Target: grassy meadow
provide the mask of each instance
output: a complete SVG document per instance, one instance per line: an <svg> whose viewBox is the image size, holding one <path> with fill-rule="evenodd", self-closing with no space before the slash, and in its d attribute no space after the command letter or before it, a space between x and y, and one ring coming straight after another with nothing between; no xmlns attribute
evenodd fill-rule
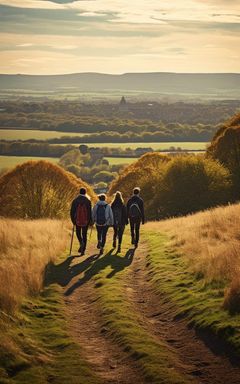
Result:
<svg viewBox="0 0 240 384"><path fill-rule="evenodd" d="M0 156L0 169L7 169L14 168L16 165L24 163L31 160L43 160L51 162L55 164L58 163L59 159L58 158L42 157L37 157L19 156Z"/></svg>
<svg viewBox="0 0 240 384"><path fill-rule="evenodd" d="M78 133L50 131L46 131L27 129L8 129L0 128L0 136L1 140L27 140L31 139L42 140L46 140L56 138L60 138L66 136L68 137L75 136L81 137L84 136L84 133Z"/></svg>
<svg viewBox="0 0 240 384"><path fill-rule="evenodd" d="M84 361L80 359L81 351L79 346L75 344L67 332L66 320L64 316L64 304L58 286L44 287L47 266L54 264L61 253L64 259L67 255L66 246L68 242L70 233L67 228L66 222L54 220L37 220L31 221L0 219L0 240L1 246L0 269L0 329L1 335L0 358L0 382L7 384L33 382L37 384L48 383L51 377L54 377L54 383L76 383L76 376L81 375L82 383L98 383L98 379L92 375Z"/></svg>
<svg viewBox="0 0 240 384"><path fill-rule="evenodd" d="M0 229L1 246L0 273L1 283L0 294L0 324L4 337L0 347L1 362L0 379L6 384L33 382L37 384L48 384L50 376L53 383L77 383L80 376L83 383L104 383L87 361L84 352L86 346L78 343L70 331L72 320L71 313L75 311L81 327L81 316L86 316L78 306L78 300L87 294L91 297L89 304L97 307L98 319L92 319L98 324L99 331L112 345L116 345L134 363L146 382L156 383L192 383L191 371L181 366L176 352L167 340L154 336L152 332L155 317L143 320L142 303L154 302L154 313L158 314L162 307L164 300L170 304L175 317L185 318L188 324L204 332L208 332L232 347L236 354L240 353L240 341L239 313L233 313L233 309L239 308L239 244L240 206L238 205L222 207L176 219L146 223L142 228L142 236L139 249L134 252L130 245L129 227L126 228L121 253L116 254L111 246L112 230L109 231L108 240L104 254L99 258L96 253L96 231L91 237L86 258L80 259L74 257L68 258L68 244L70 233L65 222L50 220L27 221L2 219ZM78 243L75 237L73 255L77 254ZM68 304L64 303L64 296L71 298ZM68 305L76 306L69 312Z"/></svg>
<svg viewBox="0 0 240 384"><path fill-rule="evenodd" d="M109 163L109 165L121 165L130 164L136 161L137 159L138 158L128 157L130 158L126 157L105 157L106 161L107 159Z"/></svg>
<svg viewBox="0 0 240 384"><path fill-rule="evenodd" d="M59 254L66 248L67 238L67 232L63 222L52 220L42 220L32 221L5 219L0 219L0 239L1 247L0 270L1 290L0 297L1 309L4 313L15 314L23 298L28 295L36 294L41 290L43 282L43 272L45 267L50 261L54 261Z"/></svg>

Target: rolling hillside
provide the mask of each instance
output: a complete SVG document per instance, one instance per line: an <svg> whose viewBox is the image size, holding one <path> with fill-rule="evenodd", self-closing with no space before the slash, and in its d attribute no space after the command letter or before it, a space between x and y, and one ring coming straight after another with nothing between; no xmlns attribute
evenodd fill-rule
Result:
<svg viewBox="0 0 240 384"><path fill-rule="evenodd" d="M238 384L240 375L239 280L237 272L239 268L239 204L215 209L178 219L147 223L142 229L140 247L134 250L130 244L129 228L125 232L122 253L117 253L111 246L111 230L104 254L100 257L96 249L96 234L94 230L85 257L79 258L77 252L78 245L75 239L72 256L65 251L58 260L49 262L44 273L44 288L39 295L34 295L24 300L21 313L13 313L9 320L9 328L0 353L1 360L0 381L6 384L37 383L74 384L81 383L110 384L114 383L131 384L136 381L140 384L182 384L186 383ZM1 318L3 330L9 318L1 311ZM61 230L57 234L61 239ZM21 270L19 276L25 273Z"/></svg>
<svg viewBox="0 0 240 384"><path fill-rule="evenodd" d="M98 73L82 73L62 75L51 75L47 76L29 75L24 75L20 74L16 75L0 75L0 82L2 90L20 89L49 91L62 90L66 89L71 90L75 89L80 92L91 91L99 92L119 90L126 91L133 90L143 92L154 92L164 94L196 94L213 95L225 97L236 97L240 95L239 91L240 87L240 74L223 73L213 74L168 73L160 72L158 73L127 73L119 75L104 74Z"/></svg>

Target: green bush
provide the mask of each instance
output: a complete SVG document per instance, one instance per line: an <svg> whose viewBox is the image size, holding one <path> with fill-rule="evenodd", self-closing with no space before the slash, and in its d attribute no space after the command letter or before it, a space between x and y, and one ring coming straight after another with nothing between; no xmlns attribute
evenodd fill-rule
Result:
<svg viewBox="0 0 240 384"><path fill-rule="evenodd" d="M107 183L111 182L114 179L116 175L114 173L107 171L102 170L102 171L99 172L95 174L93 178L94 182L96 182L97 183L102 181Z"/></svg>
<svg viewBox="0 0 240 384"><path fill-rule="evenodd" d="M216 161L196 156L177 156L167 163L155 186L155 190L151 206L153 212L158 210L157 217L165 217L183 215L215 206L227 203L231 195L231 183L229 171Z"/></svg>

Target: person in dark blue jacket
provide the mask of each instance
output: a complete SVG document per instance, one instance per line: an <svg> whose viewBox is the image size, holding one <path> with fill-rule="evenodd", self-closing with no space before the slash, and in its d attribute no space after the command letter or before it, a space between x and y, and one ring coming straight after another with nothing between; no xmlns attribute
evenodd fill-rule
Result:
<svg viewBox="0 0 240 384"><path fill-rule="evenodd" d="M137 248L139 240L140 232L140 228L141 222L143 225L145 220L144 209L144 203L142 199L139 195L140 193L140 188L136 187L137 188L134 188L132 197L128 200L127 205L127 215L129 219L130 223L131 235L131 241L133 245Z"/></svg>

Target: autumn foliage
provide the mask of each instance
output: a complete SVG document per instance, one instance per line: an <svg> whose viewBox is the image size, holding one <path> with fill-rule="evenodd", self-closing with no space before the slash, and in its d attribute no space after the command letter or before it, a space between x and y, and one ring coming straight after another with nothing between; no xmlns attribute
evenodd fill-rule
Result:
<svg viewBox="0 0 240 384"><path fill-rule="evenodd" d="M207 159L201 156L176 156L165 167L164 171L159 178L158 185L155 189L155 195L153 201L153 206L159 210L159 217L179 216L205 209L219 205L225 204L229 201L231 194L231 181L229 171L222 166L218 162L211 159Z"/></svg>
<svg viewBox="0 0 240 384"><path fill-rule="evenodd" d="M218 131L214 137L212 142L208 150L208 155L218 160L225 166L229 169L233 177L233 181L235 189L235 197L239 197L240 189L240 175L239 171L240 167L240 114L237 114L230 120L225 123Z"/></svg>
<svg viewBox="0 0 240 384"><path fill-rule="evenodd" d="M19 165L11 171L3 175L0 179L0 216L19 218L61 218L68 215L71 201L79 192L79 187L85 186L90 197L94 198L94 193L90 186L70 173L57 166L45 161L31 161L26 163Z"/></svg>
<svg viewBox="0 0 240 384"><path fill-rule="evenodd" d="M141 187L141 195L145 201L146 210L148 211L148 208L151 203L152 198L159 175L163 169L165 164L170 160L168 156L159 154L161 153L148 153L142 156L139 160L132 164L128 166L120 173L118 178L114 180L110 186L109 190L109 194L112 195L118 190L122 192L125 199L129 198L131 196L133 188L137 186Z"/></svg>
<svg viewBox="0 0 240 384"><path fill-rule="evenodd" d="M141 189L141 195L145 201L146 215L148 219L159 219L167 217L183 215L218 205L224 204L229 201L231 192L231 181L229 171L218 162L212 159L207 159L202 156L192 156L182 155L172 157L164 156L158 153L150 153L143 156L135 163L127 167L112 184L110 188L110 194L112 194L117 190L122 191L125 198L130 196L134 187L138 185Z"/></svg>

